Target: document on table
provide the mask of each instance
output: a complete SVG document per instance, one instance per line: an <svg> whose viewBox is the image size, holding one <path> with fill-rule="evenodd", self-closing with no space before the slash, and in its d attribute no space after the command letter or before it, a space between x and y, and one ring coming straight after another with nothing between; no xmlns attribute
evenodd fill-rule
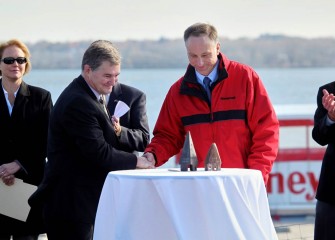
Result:
<svg viewBox="0 0 335 240"><path fill-rule="evenodd" d="M20 179L16 178L14 185L8 186L4 184L2 180L0 180L0 213L7 216L23 221L26 221L30 210L30 207L28 203L28 199L37 188L37 186L25 183Z"/></svg>

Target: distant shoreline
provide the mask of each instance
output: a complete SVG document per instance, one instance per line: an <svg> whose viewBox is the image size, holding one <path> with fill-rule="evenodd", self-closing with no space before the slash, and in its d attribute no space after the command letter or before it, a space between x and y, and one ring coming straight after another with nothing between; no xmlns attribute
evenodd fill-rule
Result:
<svg viewBox="0 0 335 240"><path fill-rule="evenodd" d="M238 61L256 68L327 68L335 67L335 38L312 38L291 37L283 35L272 35L266 34L256 38L220 39L221 46L221 50L229 59ZM122 58L122 67L129 69L156 69L179 68L186 68L188 61L183 39L167 39L163 38L158 40L130 40L119 42L114 42L121 52ZM91 41L66 42L56 42L41 41L34 43L27 44L30 50L32 64L35 69L80 69L81 61L83 53L91 42Z"/></svg>

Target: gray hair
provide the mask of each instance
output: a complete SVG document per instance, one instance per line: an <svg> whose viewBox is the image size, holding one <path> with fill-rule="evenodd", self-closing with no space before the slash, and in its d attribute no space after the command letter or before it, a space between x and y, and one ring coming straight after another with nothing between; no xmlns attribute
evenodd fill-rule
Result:
<svg viewBox="0 0 335 240"><path fill-rule="evenodd" d="M186 42L190 36L194 36L197 37L202 35L206 35L212 40L218 42L218 34L216 28L212 25L205 23L196 23L188 27L184 32L184 42Z"/></svg>
<svg viewBox="0 0 335 240"><path fill-rule="evenodd" d="M112 42L105 40L98 40L93 42L85 52L82 61L82 70L84 70L84 65L88 64L93 71L97 69L104 61L109 61L111 64L116 65L120 65L121 63L121 56L118 50L112 43Z"/></svg>

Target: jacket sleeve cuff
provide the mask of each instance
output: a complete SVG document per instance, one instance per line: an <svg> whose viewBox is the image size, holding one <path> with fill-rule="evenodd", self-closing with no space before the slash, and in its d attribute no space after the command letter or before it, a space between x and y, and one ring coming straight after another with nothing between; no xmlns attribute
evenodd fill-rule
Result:
<svg viewBox="0 0 335 240"><path fill-rule="evenodd" d="M23 166L18 160L14 160L14 162L15 162L20 166L20 170L24 171L28 176L28 172L27 171Z"/></svg>

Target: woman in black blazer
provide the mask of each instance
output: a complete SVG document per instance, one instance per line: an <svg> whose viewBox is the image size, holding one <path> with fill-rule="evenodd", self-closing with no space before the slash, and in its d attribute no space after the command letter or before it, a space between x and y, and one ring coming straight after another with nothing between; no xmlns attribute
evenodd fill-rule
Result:
<svg viewBox="0 0 335 240"><path fill-rule="evenodd" d="M19 178L28 184L39 185L43 177L46 160L46 154L47 138L49 117L52 106L51 94L46 90L26 84L22 79L25 74L28 73L31 67L29 50L25 44L16 39L0 44L0 81L1 85L0 94L0 159L0 184L5 184L8 186L15 184L15 178ZM25 222L0 214L0 240L9 240L12 234L13 240L18 239L38 239L39 233L42 233L42 226L38 223L42 222L37 213L32 208Z"/></svg>

